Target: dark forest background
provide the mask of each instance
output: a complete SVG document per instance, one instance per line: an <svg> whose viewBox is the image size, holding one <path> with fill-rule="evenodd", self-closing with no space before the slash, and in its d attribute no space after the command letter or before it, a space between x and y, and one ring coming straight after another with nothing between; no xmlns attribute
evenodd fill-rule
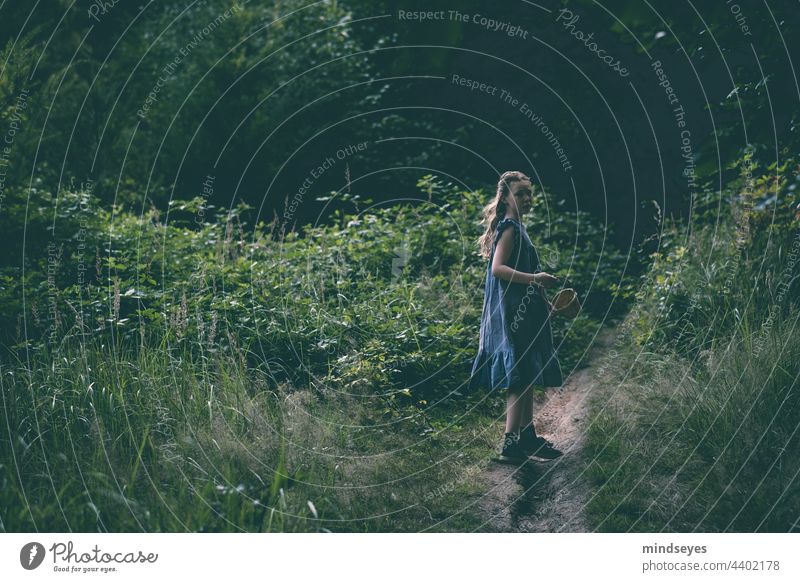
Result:
<svg viewBox="0 0 800 582"><path fill-rule="evenodd" d="M575 319L552 317L553 336L564 375L586 392L585 411L559 420L585 429L567 464L519 482L521 511L533 519L570 482L593 494L571 516L593 531L790 531L800 529L800 367L800 165L799 2L789 1L644 2L640 0L451 2L251 0L245 1L43 0L0 2L0 477L0 531L491 531L476 501L497 494L485 467L502 435L505 400L495 390L466 390L478 345L487 265L477 248L483 209L504 170L523 170L535 183L534 211L524 219L545 268L579 293L583 309ZM600 334L613 334L613 346L588 357ZM442 15L426 21L406 15L416 10ZM453 80L498 88L493 95ZM520 111L524 102L541 126Z"/></svg>
<svg viewBox="0 0 800 582"><path fill-rule="evenodd" d="M394 1L247 2L204 35L201 31L232 6L232 2L118 2L100 11L100 2L44 0L33 9L26 3L5 3L0 28L3 68L3 118L7 119L19 91L30 90L23 131L13 145L14 163L6 184L8 206L18 189L43 188L54 195L68 183L93 181L99 199L138 211L151 205L165 210L169 199L199 196L208 174L215 177L212 204L227 207L244 200L267 222L295 195L313 168L342 147L367 141L367 147L320 176L291 217L294 223L324 220L336 206L353 207L340 199L317 201L333 190L379 201L408 196L422 173L437 172L469 190L495 183L498 173L511 168L526 170L545 191L616 226L616 242L625 249L654 229L652 199L664 214L688 214L694 193L684 174L681 137L670 105L651 64L659 60L686 113L694 164L704 183L723 184L748 143L757 144L757 157L771 158L798 145L797 83L788 58L797 51L798 3L741 1L734 15L728 2L646 4L627 0L528 3L523 1L442 3ZM419 22L399 18L399 11L455 10L517 25L527 32L525 38L450 19ZM500 100L502 88L527 104L546 121L568 156L572 169L565 172L546 137L514 107ZM624 78L616 74L556 19L564 6L580 18L571 30L582 30L631 72ZM499 87L495 97L453 84L453 74ZM167 75L163 71L199 33L200 39ZM138 115L161 76L164 80L144 117Z"/></svg>

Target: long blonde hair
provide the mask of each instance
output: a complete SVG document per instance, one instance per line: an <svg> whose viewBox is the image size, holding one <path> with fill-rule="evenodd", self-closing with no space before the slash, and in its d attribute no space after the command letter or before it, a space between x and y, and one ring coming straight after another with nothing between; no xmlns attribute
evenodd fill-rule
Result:
<svg viewBox="0 0 800 582"><path fill-rule="evenodd" d="M482 223L485 224L485 233L478 239L478 243L481 255L485 258L490 258L495 233L497 226L501 219L505 217L506 207L505 197L509 194L512 183L520 181L530 181L530 177L519 171L506 171L500 177L497 186L496 194L492 201L483 208L482 212L483 218Z"/></svg>

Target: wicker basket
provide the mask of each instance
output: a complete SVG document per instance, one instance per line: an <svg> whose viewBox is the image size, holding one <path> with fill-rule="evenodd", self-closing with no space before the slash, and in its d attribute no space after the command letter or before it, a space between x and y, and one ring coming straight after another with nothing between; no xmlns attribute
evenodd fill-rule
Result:
<svg viewBox="0 0 800 582"><path fill-rule="evenodd" d="M562 316L573 320L579 313L581 308L577 294L573 288L566 288L558 292L555 296L552 302L554 307L554 314Z"/></svg>

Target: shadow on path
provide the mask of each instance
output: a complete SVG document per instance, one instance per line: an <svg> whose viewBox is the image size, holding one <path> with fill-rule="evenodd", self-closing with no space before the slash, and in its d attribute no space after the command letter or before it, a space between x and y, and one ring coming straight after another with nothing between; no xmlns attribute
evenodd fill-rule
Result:
<svg viewBox="0 0 800 582"><path fill-rule="evenodd" d="M550 462L530 460L519 466L494 463L486 469L485 476L490 490L478 503L487 531L526 532L589 532L584 509L591 494L583 476L586 463L583 452L585 438L588 400L597 383L595 369L602 355L611 345L617 329L609 328L600 332L588 355L588 366L572 373L560 389L549 391L535 403L535 425L538 433L551 441L566 454L562 457Z"/></svg>

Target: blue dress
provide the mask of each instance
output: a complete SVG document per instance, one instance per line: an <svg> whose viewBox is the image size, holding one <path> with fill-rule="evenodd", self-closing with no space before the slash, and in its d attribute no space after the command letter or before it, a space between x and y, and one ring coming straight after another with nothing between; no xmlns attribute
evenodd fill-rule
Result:
<svg viewBox="0 0 800 582"><path fill-rule="evenodd" d="M533 273L541 271L538 254L523 225L515 220L505 218L498 223L487 269L478 353L475 359L469 383L470 389L484 388L517 389L534 383L546 387L560 387L563 382L562 373L553 344L548 307L537 286L509 282L496 277L490 272L497 241L506 228L513 228L515 232L513 250L506 264L519 271Z"/></svg>

